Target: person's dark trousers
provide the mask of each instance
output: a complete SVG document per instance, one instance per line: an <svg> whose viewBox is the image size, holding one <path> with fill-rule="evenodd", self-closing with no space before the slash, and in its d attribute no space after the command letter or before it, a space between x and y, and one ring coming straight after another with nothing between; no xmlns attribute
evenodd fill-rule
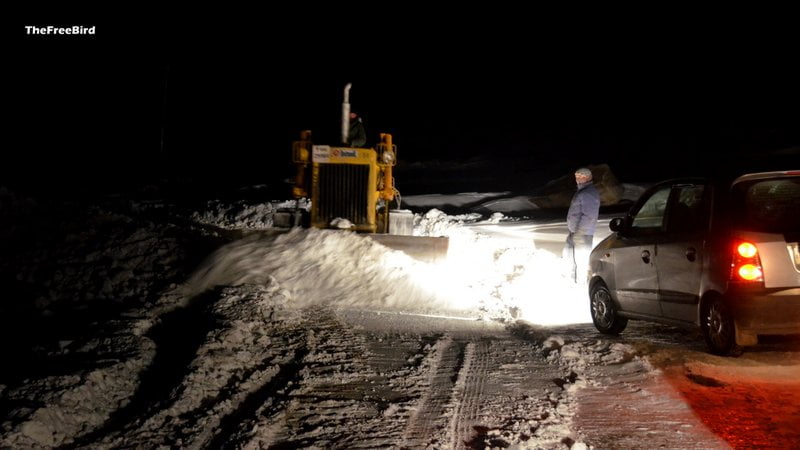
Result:
<svg viewBox="0 0 800 450"><path fill-rule="evenodd" d="M567 237L562 256L566 263L567 271L567 276L574 282L579 283L585 283L588 276L589 256L592 248L593 236L589 235L569 233Z"/></svg>

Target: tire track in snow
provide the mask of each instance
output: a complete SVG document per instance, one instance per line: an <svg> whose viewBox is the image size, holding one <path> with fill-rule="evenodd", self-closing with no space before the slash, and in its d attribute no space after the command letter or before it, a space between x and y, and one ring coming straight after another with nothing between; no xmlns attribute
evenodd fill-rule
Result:
<svg viewBox="0 0 800 450"><path fill-rule="evenodd" d="M354 428L360 431L356 435L365 440L362 424L365 418L376 414L375 409L362 403L364 392L363 381L366 376L359 363L365 350L364 341L339 322L332 310L315 308L314 312L307 309L309 319L302 324L307 330L307 352L300 362L300 376L287 394L281 408L270 412L260 411L254 419L242 425L236 443L236 447L279 447L296 448L313 446L353 448L346 443Z"/></svg>
<svg viewBox="0 0 800 450"><path fill-rule="evenodd" d="M457 405L451 421L450 432L452 436L451 443L451 448L459 449L466 448L467 444L473 433L473 427L477 425L479 420L478 414L480 410L481 402L490 365L489 346L487 342L483 341L477 343L471 342L467 344L464 355L464 364L453 392L453 403Z"/></svg>
<svg viewBox="0 0 800 450"><path fill-rule="evenodd" d="M436 343L435 359L431 368L431 374L426 392L419 402L416 411L411 417L403 435L403 447L419 448L434 444L442 444L447 439L449 420L447 411L452 405L454 387L459 374L465 366L465 343L455 342L449 337L445 337Z"/></svg>

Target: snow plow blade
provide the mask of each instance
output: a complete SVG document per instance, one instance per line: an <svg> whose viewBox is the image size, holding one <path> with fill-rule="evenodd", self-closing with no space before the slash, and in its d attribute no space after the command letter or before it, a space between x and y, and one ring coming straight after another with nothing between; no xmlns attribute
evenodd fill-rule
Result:
<svg viewBox="0 0 800 450"><path fill-rule="evenodd" d="M415 236L382 234L368 234L369 237L380 244L392 249L399 250L420 261L431 263L438 262L445 259L448 251L449 239L446 237L433 237Z"/></svg>

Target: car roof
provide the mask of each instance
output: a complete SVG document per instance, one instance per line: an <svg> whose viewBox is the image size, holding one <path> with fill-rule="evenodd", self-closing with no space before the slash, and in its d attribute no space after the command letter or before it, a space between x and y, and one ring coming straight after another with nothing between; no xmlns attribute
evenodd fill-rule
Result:
<svg viewBox="0 0 800 450"><path fill-rule="evenodd" d="M788 170L784 171L757 172L744 174L737 177L683 177L668 179L655 183L648 191L667 185L673 185L699 183L712 184L722 187L727 186L731 187L741 182L766 179L781 178L800 177L800 170Z"/></svg>
<svg viewBox="0 0 800 450"><path fill-rule="evenodd" d="M694 184L692 183L707 183L712 180L709 178L695 177L683 177L679 178L668 179L658 182L649 189L651 190L654 188L661 187L667 185Z"/></svg>
<svg viewBox="0 0 800 450"><path fill-rule="evenodd" d="M779 171L763 172L746 174L739 177L734 180L731 184L734 185L741 182L755 180L774 178L789 177L793 177L800 176L800 170L790 170L788 171Z"/></svg>

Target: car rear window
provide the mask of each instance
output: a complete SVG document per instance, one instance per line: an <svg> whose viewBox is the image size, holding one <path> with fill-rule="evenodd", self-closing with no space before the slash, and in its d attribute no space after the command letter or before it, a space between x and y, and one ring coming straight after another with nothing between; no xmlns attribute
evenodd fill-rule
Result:
<svg viewBox="0 0 800 450"><path fill-rule="evenodd" d="M733 188L733 219L743 225L746 229L754 231L783 233L796 232L800 229L800 176L791 178L780 178L748 181L736 184Z"/></svg>

